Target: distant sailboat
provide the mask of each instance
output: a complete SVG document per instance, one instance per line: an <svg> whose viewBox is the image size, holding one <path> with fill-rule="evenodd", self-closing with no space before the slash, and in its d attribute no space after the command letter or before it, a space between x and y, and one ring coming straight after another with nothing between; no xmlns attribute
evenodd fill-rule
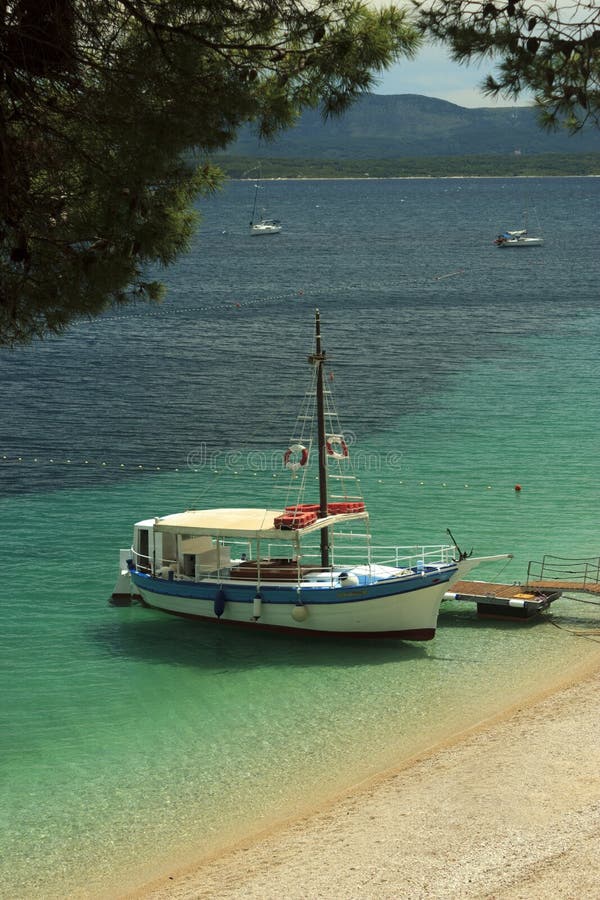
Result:
<svg viewBox="0 0 600 900"><path fill-rule="evenodd" d="M530 236L525 228L521 230L503 232L497 236L494 242L498 247L506 248L517 247L536 247L543 246L544 242L543 238Z"/></svg>
<svg viewBox="0 0 600 900"><path fill-rule="evenodd" d="M254 201L250 223L250 232L252 236L277 234L281 232L282 226L279 220L265 217L266 211L263 206L260 210L260 215L257 216L258 195L260 190L264 190L264 187L259 184L257 179L255 186L255 190Z"/></svg>
<svg viewBox="0 0 600 900"><path fill-rule="evenodd" d="M533 247L538 247L543 246L544 241L541 235L535 236L530 236L528 232L527 223L527 214L525 211L524 216L524 228L517 230L508 230L497 235L494 241L495 245L502 248Z"/></svg>

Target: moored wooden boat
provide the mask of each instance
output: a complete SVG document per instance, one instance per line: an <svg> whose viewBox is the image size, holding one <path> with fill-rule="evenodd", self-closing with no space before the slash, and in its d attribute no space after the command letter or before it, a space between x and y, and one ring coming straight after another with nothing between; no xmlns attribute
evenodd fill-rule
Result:
<svg viewBox="0 0 600 900"><path fill-rule="evenodd" d="M435 635L440 604L451 583L479 561L461 554L455 544L398 548L372 545L368 513L352 468L352 460L331 400L331 391L324 388L325 353L321 346L320 315L315 312L315 352L309 357L313 378L289 448L282 455L282 465L291 477L290 488L299 483L297 502L280 508L224 508L191 510L137 522L127 566L133 590L146 605L178 616L273 630L429 640ZM305 502L305 489L312 459L318 471L319 497ZM328 484L333 483L339 493L329 495Z"/></svg>

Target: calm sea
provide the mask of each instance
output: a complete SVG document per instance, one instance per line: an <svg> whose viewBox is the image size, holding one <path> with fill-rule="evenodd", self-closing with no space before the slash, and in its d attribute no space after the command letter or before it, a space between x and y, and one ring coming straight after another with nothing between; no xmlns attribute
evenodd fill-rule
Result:
<svg viewBox="0 0 600 900"><path fill-rule="evenodd" d="M136 606L114 609L107 601L116 581L119 548L128 546L134 521L199 505L278 504L279 454L285 449L306 383L314 307L320 307L337 405L354 451L377 537L391 544L444 542L446 529L475 554L513 552L514 560L475 573L490 580L519 580L542 554L581 557L599 555L600 433L599 179L490 179L268 182L262 204L286 226L279 236L258 238L247 235L254 185L236 182L202 204L204 222L190 253L165 274L170 295L161 307L131 307L77 326L64 336L0 355L4 410L0 424L0 510L3 537L2 608L1 834L0 895L9 898L118 897L127 888L218 850L271 824L297 815L447 737L574 675L598 656L599 645L580 633L599 629L599 608L564 597L534 626L478 622L472 610L445 603L436 640L428 644L313 640L240 632L175 620ZM526 212L531 233L541 226L547 243L540 249L502 252L491 243L499 230L522 227Z"/></svg>

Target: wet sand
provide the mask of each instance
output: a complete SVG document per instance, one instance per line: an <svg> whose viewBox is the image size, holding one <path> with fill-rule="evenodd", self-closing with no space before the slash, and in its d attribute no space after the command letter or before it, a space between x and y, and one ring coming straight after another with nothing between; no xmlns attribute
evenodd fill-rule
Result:
<svg viewBox="0 0 600 900"><path fill-rule="evenodd" d="M300 900L322 898L337 900L397 900L401 898L479 898L517 900L600 898L600 644L596 667L582 680L528 706L516 710L410 762L399 771L352 793L316 814L242 846L222 857L188 872L175 872L132 896L149 900L260 900Z"/></svg>

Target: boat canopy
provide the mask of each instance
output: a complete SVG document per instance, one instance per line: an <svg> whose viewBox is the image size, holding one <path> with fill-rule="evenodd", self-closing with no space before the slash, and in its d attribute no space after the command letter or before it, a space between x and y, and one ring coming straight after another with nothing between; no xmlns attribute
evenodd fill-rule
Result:
<svg viewBox="0 0 600 900"><path fill-rule="evenodd" d="M218 509L192 510L167 516L154 520L154 531L196 535L210 535L217 538L224 537L251 539L295 540L299 534L306 534L341 522L368 519L367 511L326 516L303 528L293 529L276 528L273 521L284 514L284 510L272 510L261 508L216 508Z"/></svg>

